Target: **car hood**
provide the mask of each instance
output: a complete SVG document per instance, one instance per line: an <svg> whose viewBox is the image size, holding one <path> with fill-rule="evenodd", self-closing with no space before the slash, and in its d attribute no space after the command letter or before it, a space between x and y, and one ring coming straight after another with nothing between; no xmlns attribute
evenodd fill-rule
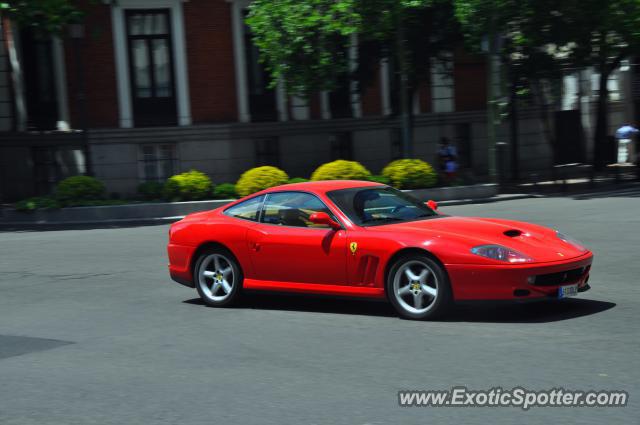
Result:
<svg viewBox="0 0 640 425"><path fill-rule="evenodd" d="M508 220L484 218L443 216L443 217L381 226L369 227L378 231L403 233L412 239L417 236L421 239L443 240L447 242L454 242L469 250L475 246L486 244L497 244L514 249L533 258L536 262L559 261L582 256L585 252L558 238L555 230L529 223Z"/></svg>

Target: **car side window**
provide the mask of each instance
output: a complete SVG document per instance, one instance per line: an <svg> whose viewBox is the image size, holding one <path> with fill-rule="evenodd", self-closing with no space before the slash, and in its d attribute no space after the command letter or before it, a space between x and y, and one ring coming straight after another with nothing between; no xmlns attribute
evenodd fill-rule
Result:
<svg viewBox="0 0 640 425"><path fill-rule="evenodd" d="M225 214L234 217L247 220L254 221L258 221L259 217L260 210L264 199L264 195L261 195L242 202L235 205L225 210Z"/></svg>
<svg viewBox="0 0 640 425"><path fill-rule="evenodd" d="M280 192L268 194L264 207L261 221L264 223L287 226L315 228L328 228L328 226L316 224L309 221L311 214L318 212L324 212L333 217L332 213L320 199L313 195L302 192Z"/></svg>

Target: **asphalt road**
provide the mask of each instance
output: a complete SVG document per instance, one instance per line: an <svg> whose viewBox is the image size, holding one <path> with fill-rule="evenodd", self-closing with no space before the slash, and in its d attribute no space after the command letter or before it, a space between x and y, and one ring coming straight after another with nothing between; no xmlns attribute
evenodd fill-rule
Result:
<svg viewBox="0 0 640 425"><path fill-rule="evenodd" d="M592 290L566 302L548 305L458 307L445 322L414 322L398 319L386 303L287 296L252 296L236 309L207 308L196 299L196 292L173 283L167 277L165 250L167 226L36 232L0 232L0 424L249 424L415 424L454 423L476 424L549 423L638 424L640 416L640 290L637 283L640 275L640 191L627 191L617 195L580 199L563 198L533 199L443 208L444 213L521 219L552 226L589 244L596 256L591 278ZM533 408L525 412L517 408L400 408L397 403L398 389L441 390L461 385L478 390L501 386L541 390L550 388L628 390L630 404L621 408Z"/></svg>

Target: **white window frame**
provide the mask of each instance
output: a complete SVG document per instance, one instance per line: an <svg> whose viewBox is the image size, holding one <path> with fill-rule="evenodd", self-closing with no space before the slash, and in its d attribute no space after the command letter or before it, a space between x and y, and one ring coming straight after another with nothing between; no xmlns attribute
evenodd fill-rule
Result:
<svg viewBox="0 0 640 425"><path fill-rule="evenodd" d="M129 60L127 48L125 11L135 9L169 9L172 29L171 35L172 39L177 110L177 121L179 126L187 126L192 124L189 89L184 22L182 4L183 0L120 0L111 3L112 27L115 55L119 112L119 127L124 128L135 127L132 104Z"/></svg>

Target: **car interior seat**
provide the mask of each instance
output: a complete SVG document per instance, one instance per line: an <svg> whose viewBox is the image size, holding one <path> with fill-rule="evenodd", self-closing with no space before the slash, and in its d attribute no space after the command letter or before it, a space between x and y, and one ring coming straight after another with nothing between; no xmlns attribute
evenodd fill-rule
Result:
<svg viewBox="0 0 640 425"><path fill-rule="evenodd" d="M297 209L280 209L278 213L280 219L280 223L283 225L301 227L307 227L306 222L301 219L301 212Z"/></svg>

